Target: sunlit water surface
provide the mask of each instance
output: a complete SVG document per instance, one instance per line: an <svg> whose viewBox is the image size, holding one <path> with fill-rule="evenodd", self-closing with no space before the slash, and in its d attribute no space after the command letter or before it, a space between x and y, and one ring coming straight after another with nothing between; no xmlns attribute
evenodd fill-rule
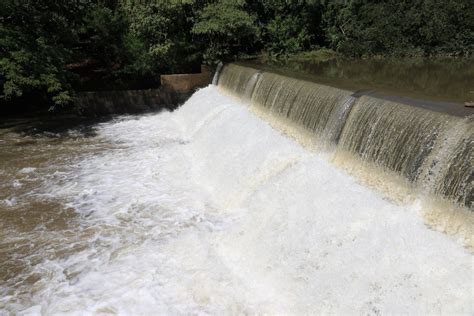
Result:
<svg viewBox="0 0 474 316"><path fill-rule="evenodd" d="M382 313L471 313L474 309L472 255L452 238L425 227L417 202L397 205L330 164L326 156L310 152L274 129L250 112L246 106L220 92L213 86L199 91L177 111L137 116L123 116L85 129L74 129L58 134L50 133L24 134L7 127L0 130L0 312L6 314L103 313L146 314L337 313L377 314Z"/></svg>

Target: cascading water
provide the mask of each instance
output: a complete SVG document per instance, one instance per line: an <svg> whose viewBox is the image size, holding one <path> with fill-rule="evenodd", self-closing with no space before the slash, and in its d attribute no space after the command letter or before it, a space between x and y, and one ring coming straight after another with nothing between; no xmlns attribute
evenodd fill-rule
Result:
<svg viewBox="0 0 474 316"><path fill-rule="evenodd" d="M244 96L246 91L252 90L257 82L251 80L254 76L259 73L259 70L248 67L244 67L237 65L233 64L229 64L222 69L219 74L218 85L228 91L229 91L235 95L240 97Z"/></svg>
<svg viewBox="0 0 474 316"><path fill-rule="evenodd" d="M223 63L221 61L217 66L215 72L212 82L213 85L217 85L219 80L219 76L223 67Z"/></svg>
<svg viewBox="0 0 474 316"><path fill-rule="evenodd" d="M364 160L373 162L377 165L400 174L412 181L416 181L424 161L429 155L439 134L448 127L450 122L457 118L398 103L383 100L362 95L358 100L346 122L339 144L338 149L342 151L348 151L359 156Z"/></svg>
<svg viewBox="0 0 474 316"><path fill-rule="evenodd" d="M394 203L378 192L363 185L328 161L327 156L308 150L274 129L251 112L256 108L269 111L286 122L303 125L306 131L326 135L339 145L350 138L346 127L331 125L340 119L348 123L359 117L360 101L348 92L316 85L316 89L328 102L309 100L319 96L311 92L311 84L290 80L290 92L284 92L281 83L286 78L235 65L228 65L222 70L218 87L212 86L199 90L178 110L137 116L124 116L96 125L88 132L70 131L64 135L41 133L32 137L1 129L0 196L0 312L7 314L388 314L468 314L472 312L472 254L450 237L427 228L418 212L422 209L417 201L403 204ZM420 163L432 169L436 176L418 172L416 179L438 184L432 189L441 194L459 180L458 169L443 162L470 152L469 136L443 131L441 122L435 120L442 136L425 138L433 147L426 153L413 144L417 164L406 161L400 165L384 162L375 151L367 150L367 158L386 167L409 170ZM432 156L445 141L452 146L439 161ZM251 106L224 94L222 90L252 102ZM291 105L273 98L277 90ZM463 130L468 133L472 122L463 119ZM251 99L241 96L252 92Z"/></svg>
<svg viewBox="0 0 474 316"><path fill-rule="evenodd" d="M287 78L277 75L269 73L263 73L255 88L251 101L253 105L261 107L273 114L282 117L295 123L303 127L318 136L325 131L331 131L325 127L330 120L332 113L339 113L341 108L346 109L350 103L351 96L349 91L341 90L295 79ZM333 135L322 135L326 137L333 137Z"/></svg>
<svg viewBox="0 0 474 316"><path fill-rule="evenodd" d="M427 182L418 179L420 174L428 174L434 179L428 185L433 187L432 193L472 209L474 192L473 181L474 173L472 165L474 148L473 118L467 119L426 109L351 92L314 83L265 72L245 66L233 64L225 67L221 73L222 81L221 88L241 97L244 91L253 91L250 105L273 116L292 123L304 129L313 139L336 144L337 148L335 159L339 156L345 157L347 153L360 158L364 163L371 163L377 167L398 174L421 187L426 186ZM451 133L448 141L439 141L458 124L456 134ZM430 165L424 161L442 158L442 162L434 162ZM429 157L433 151L433 156L443 152L443 157ZM258 81L250 80L259 72Z"/></svg>
<svg viewBox="0 0 474 316"><path fill-rule="evenodd" d="M338 142L348 116L354 104L357 99L353 96L349 96L343 103L335 108L331 113L327 122L324 130L322 134L327 136L326 140L331 144L337 144Z"/></svg>
<svg viewBox="0 0 474 316"><path fill-rule="evenodd" d="M427 168L429 177L424 184L436 194L445 196L471 209L474 207L474 172L473 168L474 154L474 115L466 118L454 120L440 137L438 145L430 160L431 164Z"/></svg>

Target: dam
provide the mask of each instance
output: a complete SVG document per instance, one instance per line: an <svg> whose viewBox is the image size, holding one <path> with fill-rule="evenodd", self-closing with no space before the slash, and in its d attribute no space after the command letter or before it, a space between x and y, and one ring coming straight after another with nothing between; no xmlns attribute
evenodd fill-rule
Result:
<svg viewBox="0 0 474 316"><path fill-rule="evenodd" d="M218 71L213 84L196 92L178 110L136 115L120 115L113 119L53 132L36 127L35 133L26 133L32 123L24 121L1 125L0 255L4 258L0 271L0 309L12 314L129 313L158 314L465 314L472 314L473 187L473 156L474 124L472 116L435 111L358 91L345 90L239 64L227 64ZM23 131L12 126L26 125Z"/></svg>
<svg viewBox="0 0 474 316"><path fill-rule="evenodd" d="M474 198L474 175L472 165L474 157L474 123L472 115L456 115L428 110L419 107L365 95L361 92L348 91L314 83L265 72L252 68L233 64L225 67L218 82L226 90L248 101L250 106L269 116L285 121L286 125L292 125L308 136L316 143L333 145L336 149L335 160L340 155L351 154L359 159L406 178L420 188L431 189L431 193L450 200L472 211Z"/></svg>

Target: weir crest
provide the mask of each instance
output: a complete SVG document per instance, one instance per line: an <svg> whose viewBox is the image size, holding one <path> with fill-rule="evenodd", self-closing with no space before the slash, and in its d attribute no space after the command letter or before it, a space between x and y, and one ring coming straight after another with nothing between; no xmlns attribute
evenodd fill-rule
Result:
<svg viewBox="0 0 474 316"><path fill-rule="evenodd" d="M296 126L301 129L323 148L331 147L335 160L349 156L364 166L372 166L406 182L407 192L422 192L464 210L473 211L474 189L474 175L472 162L474 158L474 117L461 117L434 111L422 107L397 102L319 84L314 82L297 79L237 64L227 64L221 69L214 83L223 90L241 99L260 112Z"/></svg>

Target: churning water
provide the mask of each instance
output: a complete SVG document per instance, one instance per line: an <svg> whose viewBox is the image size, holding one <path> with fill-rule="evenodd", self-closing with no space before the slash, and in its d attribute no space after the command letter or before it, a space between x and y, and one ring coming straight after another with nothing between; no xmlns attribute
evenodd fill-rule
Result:
<svg viewBox="0 0 474 316"><path fill-rule="evenodd" d="M253 114L248 106L212 85L196 93L177 111L137 116L125 116L95 126L90 135L75 131L62 135L40 135L29 141L10 131L2 133L2 154L7 162L1 165L0 236L1 271L0 308L4 314L106 313L137 314L275 314L349 313L366 314L393 313L470 313L474 309L472 254L452 237L425 227L419 200L396 203L377 191L367 187L330 162L328 155L307 150ZM322 132L313 119L305 114L295 118Z"/></svg>

